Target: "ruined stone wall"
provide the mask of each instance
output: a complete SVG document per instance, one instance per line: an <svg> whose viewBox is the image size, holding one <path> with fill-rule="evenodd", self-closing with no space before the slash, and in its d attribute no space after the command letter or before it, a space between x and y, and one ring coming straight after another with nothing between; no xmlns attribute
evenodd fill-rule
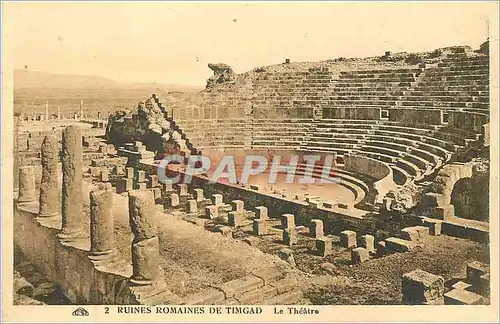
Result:
<svg viewBox="0 0 500 324"><path fill-rule="evenodd" d="M176 92L169 93L166 97L167 107L168 114L177 120L213 119L236 118L242 118L251 111L252 101L252 85L251 80L246 80L240 75L234 84L223 85L219 85L210 90L198 92L190 92L186 93Z"/></svg>
<svg viewBox="0 0 500 324"><path fill-rule="evenodd" d="M57 238L60 228L60 222L42 219L40 224L36 219L37 213L33 210L22 208L15 208L14 221L14 246L18 249L38 268L43 270L48 279L57 282L71 302L79 304L116 304L121 302L115 299L115 285L128 279L131 273L124 273L123 275L110 273L109 270L99 271L89 259L87 248L80 248L61 244Z"/></svg>

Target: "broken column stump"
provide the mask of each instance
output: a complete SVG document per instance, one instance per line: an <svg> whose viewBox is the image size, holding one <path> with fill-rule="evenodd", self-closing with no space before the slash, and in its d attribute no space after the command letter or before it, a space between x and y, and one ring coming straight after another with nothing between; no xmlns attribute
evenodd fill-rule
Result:
<svg viewBox="0 0 500 324"><path fill-rule="evenodd" d="M98 190L100 191L94 191L90 193L90 238L91 246L90 250L91 254L90 258L95 260L102 259L107 255L109 255L113 252L115 247L114 234L114 218L112 210L113 202L113 195L111 191Z"/></svg>
<svg viewBox="0 0 500 324"><path fill-rule="evenodd" d="M59 150L59 144L55 135L50 134L45 137L41 147L41 160L42 174L40 186L39 207L39 217L49 217L57 215L59 213L60 201L60 196L58 186L58 172Z"/></svg>
<svg viewBox="0 0 500 324"><path fill-rule="evenodd" d="M36 201L37 197L36 198L35 175L35 168L32 166L24 166L19 169L19 191L18 202L29 202Z"/></svg>
<svg viewBox="0 0 500 324"><path fill-rule="evenodd" d="M136 190L129 193L129 213L131 229L134 235L132 243L132 258L133 274L129 281L136 285L151 285L157 282L163 281L163 272L159 262L159 243L157 235L158 231L156 221L156 209L152 191L142 191Z"/></svg>

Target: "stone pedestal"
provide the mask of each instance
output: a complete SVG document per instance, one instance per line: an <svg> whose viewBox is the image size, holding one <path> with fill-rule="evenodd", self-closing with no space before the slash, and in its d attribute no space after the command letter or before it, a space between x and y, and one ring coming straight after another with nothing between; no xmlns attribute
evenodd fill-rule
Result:
<svg viewBox="0 0 500 324"><path fill-rule="evenodd" d="M218 209L216 206L212 205L205 207L205 214L206 218L210 219L214 219L218 217Z"/></svg>
<svg viewBox="0 0 500 324"><path fill-rule="evenodd" d="M175 208L179 206L180 201L179 196L180 195L176 193L172 193L170 196L171 207Z"/></svg>
<svg viewBox="0 0 500 324"><path fill-rule="evenodd" d="M253 222L253 234L259 236L267 234L267 224L266 220L262 219L254 219Z"/></svg>
<svg viewBox="0 0 500 324"><path fill-rule="evenodd" d="M188 213L194 214L198 213L198 208L197 201L195 199L192 199L188 200Z"/></svg>
<svg viewBox="0 0 500 324"><path fill-rule="evenodd" d="M197 189L194 189L194 195L197 202L200 202L204 200L204 193L203 189L199 188L195 188Z"/></svg>
<svg viewBox="0 0 500 324"><path fill-rule="evenodd" d="M179 191L179 195L182 196L187 196L189 195L188 191L188 187L187 184L178 184Z"/></svg>
<svg viewBox="0 0 500 324"><path fill-rule="evenodd" d="M132 167L127 167L126 170L126 178L129 179L134 179L134 173L135 175L134 168Z"/></svg>
<svg viewBox="0 0 500 324"><path fill-rule="evenodd" d="M233 200L231 203L233 211L235 211L240 212L244 210L244 201L240 200Z"/></svg>
<svg viewBox="0 0 500 324"><path fill-rule="evenodd" d="M427 219L424 221L424 225L428 227L429 229L429 234L433 236L437 236L441 235L442 220Z"/></svg>
<svg viewBox="0 0 500 324"><path fill-rule="evenodd" d="M331 254L332 252L332 239L328 237L322 237L316 238L316 247L318 255L324 257Z"/></svg>
<svg viewBox="0 0 500 324"><path fill-rule="evenodd" d="M295 229L295 216L292 214L283 214L281 217L281 224L283 229Z"/></svg>
<svg viewBox="0 0 500 324"><path fill-rule="evenodd" d="M357 244L356 239L356 232L345 230L340 233L340 246L345 248L349 248L356 247Z"/></svg>
<svg viewBox="0 0 500 324"><path fill-rule="evenodd" d="M255 207L256 218L259 219L265 220L268 219L268 211L267 207L261 206L257 206L259 207Z"/></svg>
<svg viewBox="0 0 500 324"><path fill-rule="evenodd" d="M310 236L317 239L323 237L324 235L323 221L318 219L312 219L310 225Z"/></svg>
<svg viewBox="0 0 500 324"><path fill-rule="evenodd" d="M290 246L297 244L297 234L295 228L286 228L288 229L284 229L282 233L283 244Z"/></svg>
<svg viewBox="0 0 500 324"><path fill-rule="evenodd" d="M223 205L223 196L220 194L214 194L212 195L213 199L213 203L215 206L219 206Z"/></svg>
<svg viewBox="0 0 500 324"><path fill-rule="evenodd" d="M374 236L370 235L363 235L359 237L359 246L368 250L369 253L374 253L375 251L374 240L375 240Z"/></svg>
<svg viewBox="0 0 500 324"><path fill-rule="evenodd" d="M236 227L242 226L243 218L243 212L232 211L234 212L228 212L228 222L229 226Z"/></svg>
<svg viewBox="0 0 500 324"><path fill-rule="evenodd" d="M365 262L369 260L369 252L366 248L360 247L356 248L354 248L351 252L351 260L353 264L356 264Z"/></svg>

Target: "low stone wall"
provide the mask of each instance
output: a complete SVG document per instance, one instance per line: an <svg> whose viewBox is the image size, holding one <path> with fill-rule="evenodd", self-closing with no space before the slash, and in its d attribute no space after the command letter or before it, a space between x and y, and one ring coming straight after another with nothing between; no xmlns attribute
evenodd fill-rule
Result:
<svg viewBox="0 0 500 324"><path fill-rule="evenodd" d="M67 297L72 303L81 304L122 304L115 289L128 280L132 273L132 266L124 268L108 265L101 268L96 266L88 257L89 249L89 241L87 237L68 244L63 244L58 240L57 235L61 228L61 219L46 218L38 218L38 207L36 203L17 205L14 212L14 246L22 252L37 268L42 270L47 279L56 282L62 289Z"/></svg>
<svg viewBox="0 0 500 324"><path fill-rule="evenodd" d="M386 164L380 161L370 158L356 155L344 154L344 170L360 173L370 176L378 180L373 183L373 188L378 193L375 197L375 203L381 203L384 196L391 190L395 189L396 185L393 179L393 173L391 168Z"/></svg>

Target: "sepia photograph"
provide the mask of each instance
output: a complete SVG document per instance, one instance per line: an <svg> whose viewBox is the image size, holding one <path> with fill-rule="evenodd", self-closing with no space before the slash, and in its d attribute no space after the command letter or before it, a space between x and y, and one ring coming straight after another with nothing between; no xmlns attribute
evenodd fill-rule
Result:
<svg viewBox="0 0 500 324"><path fill-rule="evenodd" d="M72 320L160 322L203 321L335 322L356 319L366 321L447 321L460 320L496 322L498 313L498 1L486 2L132 2L2 2L2 317L7 323L25 320L55 322Z"/></svg>

